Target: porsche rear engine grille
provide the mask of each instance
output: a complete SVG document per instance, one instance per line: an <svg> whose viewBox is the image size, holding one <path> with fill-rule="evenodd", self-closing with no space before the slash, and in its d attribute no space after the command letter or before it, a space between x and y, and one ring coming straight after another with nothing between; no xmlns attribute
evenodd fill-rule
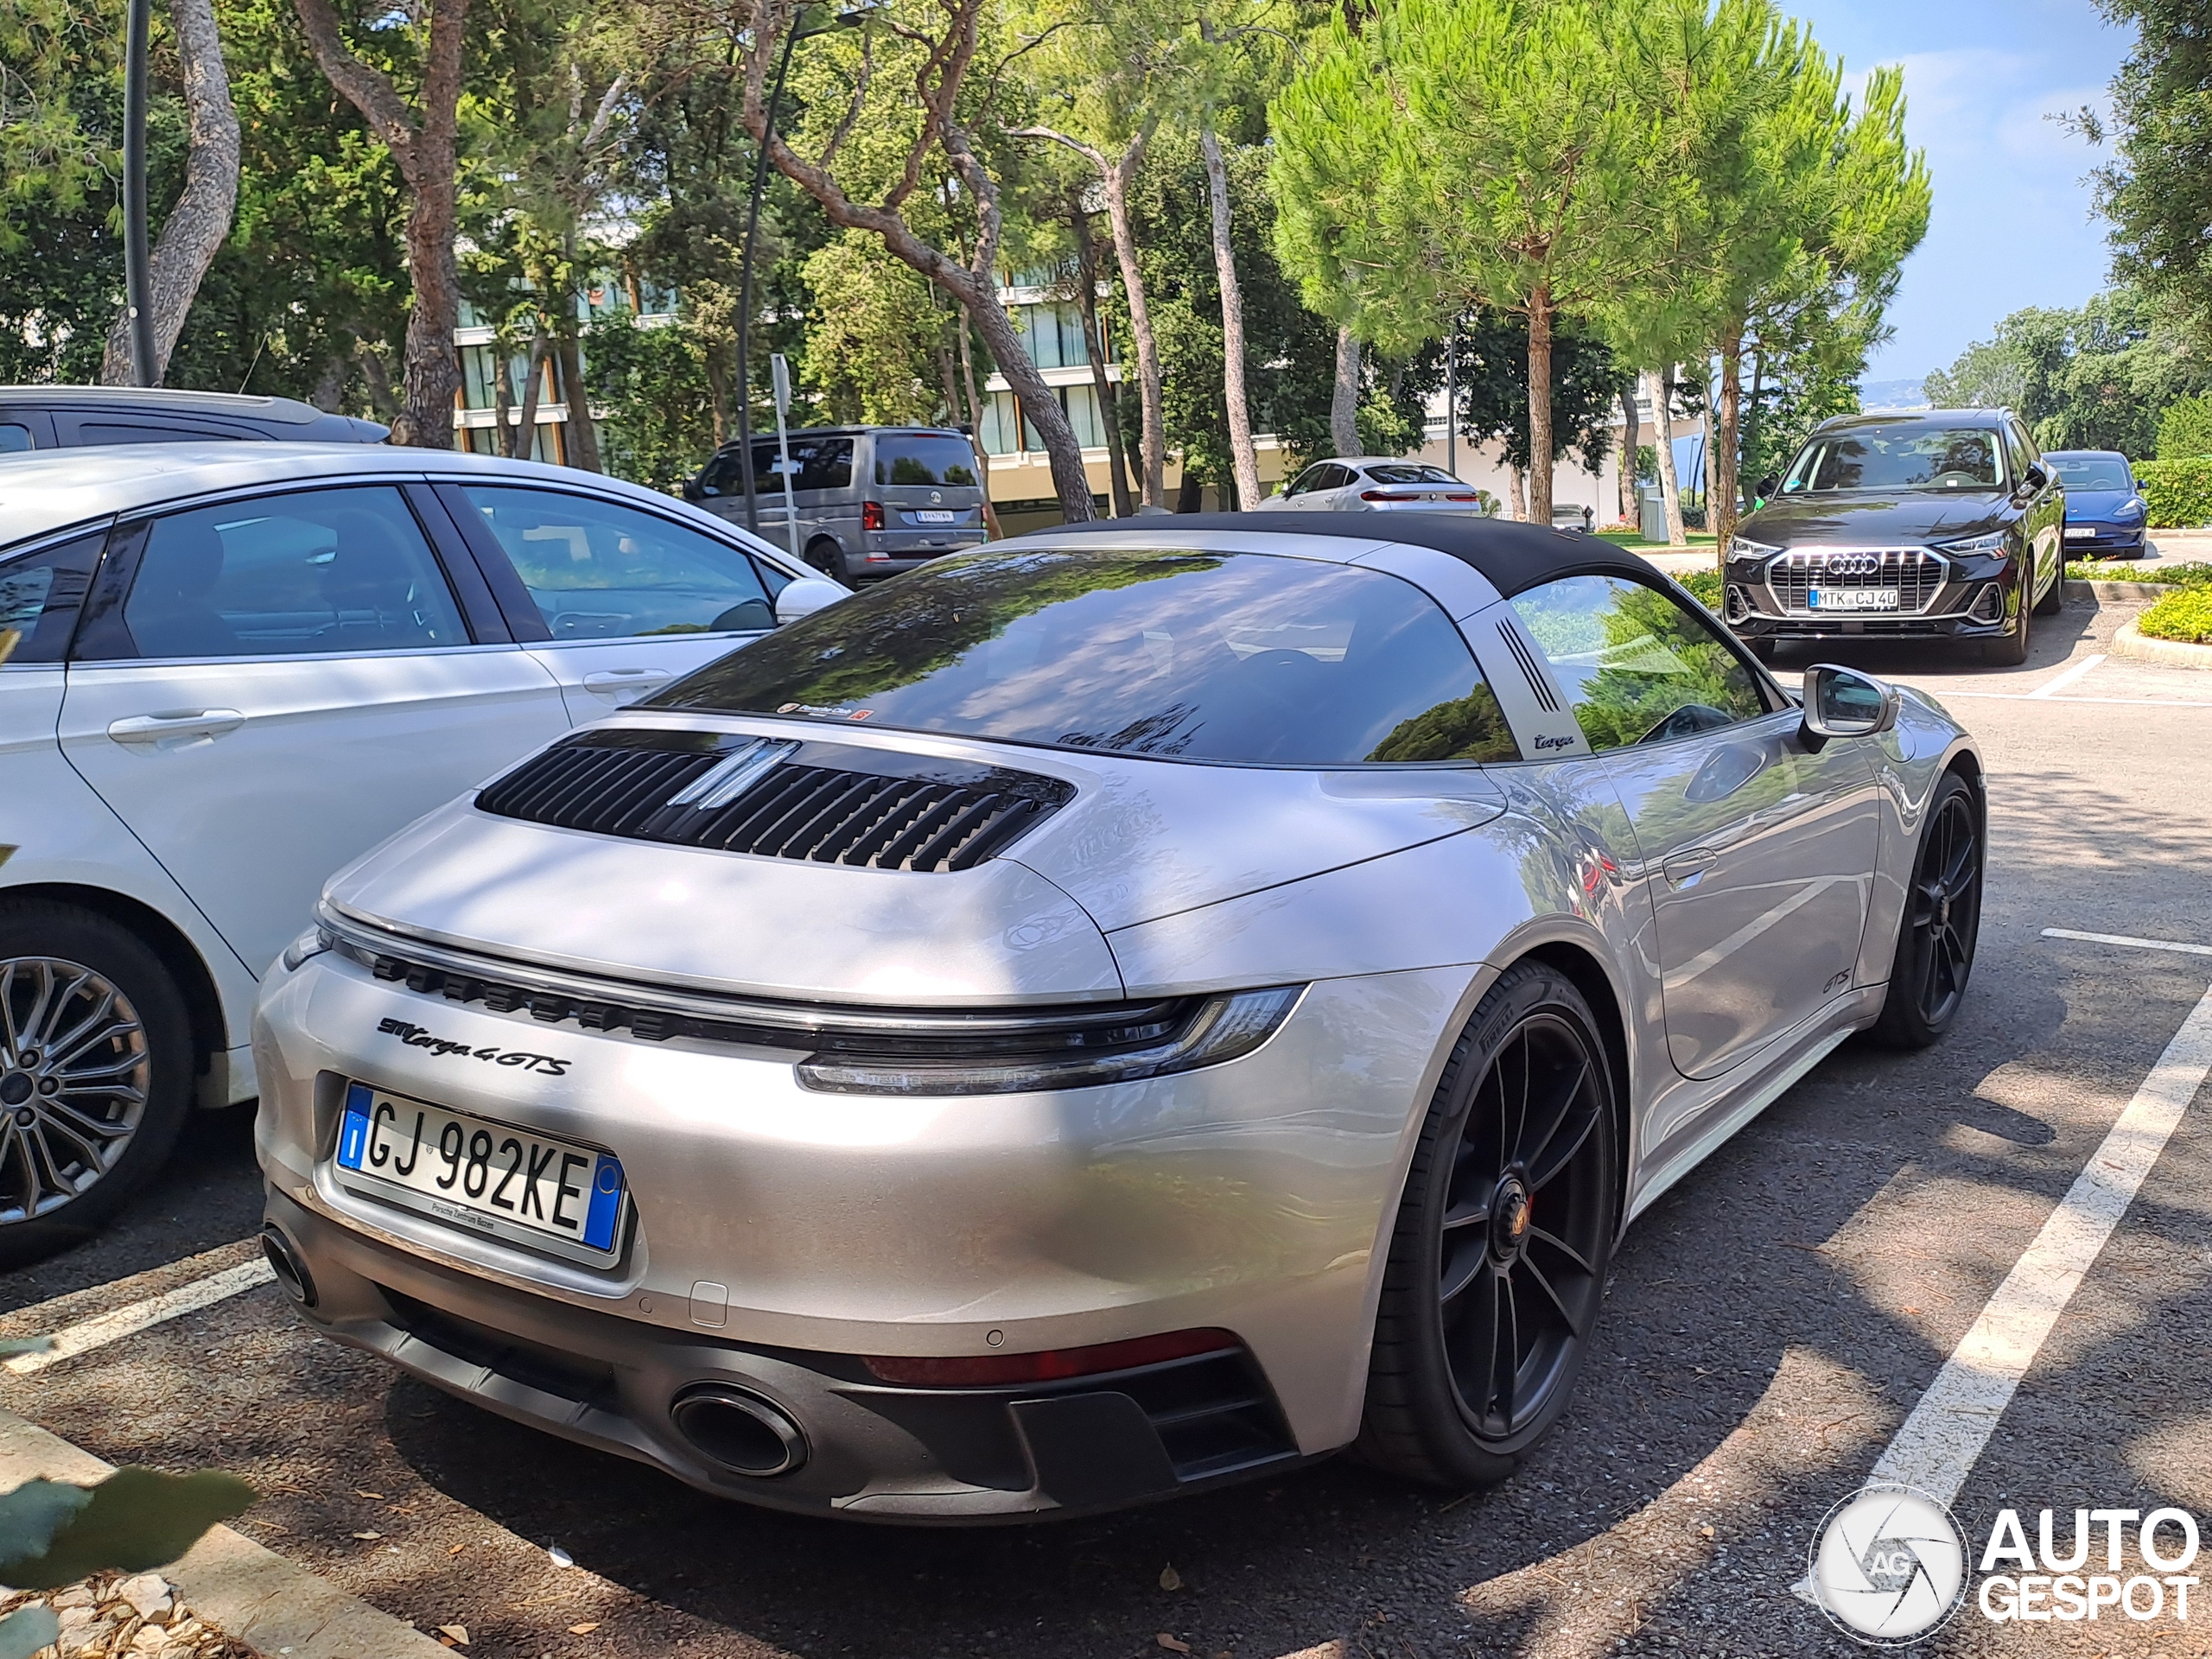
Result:
<svg viewBox="0 0 2212 1659"><path fill-rule="evenodd" d="M1073 787L1059 780L988 766L845 744L620 727L580 734L534 757L479 793L476 805L492 815L626 838L826 863L918 872L958 872L981 863L1071 798Z"/></svg>

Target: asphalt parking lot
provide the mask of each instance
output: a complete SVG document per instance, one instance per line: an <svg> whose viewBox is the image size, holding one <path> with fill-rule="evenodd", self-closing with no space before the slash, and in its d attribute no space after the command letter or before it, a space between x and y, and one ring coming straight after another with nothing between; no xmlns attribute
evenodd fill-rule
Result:
<svg viewBox="0 0 2212 1659"><path fill-rule="evenodd" d="M2039 624L2031 664L2009 671L1948 664L1898 646L1821 652L1932 690L1977 731L1991 764L1993 867L1972 998L1949 1040L1917 1056L1848 1044L1639 1221L1617 1260L1594 1363L1564 1426L1503 1486L1461 1498L1399 1486L1341 1461L1198 1499L1094 1521L1015 1530L913 1533L796 1519L715 1503L647 1471L512 1427L298 1330L276 1290L264 1286L0 1385L0 1404L111 1460L232 1469L267 1494L238 1529L423 1629L465 1624L472 1654L532 1656L1129 1656L1818 1655L1859 1651L1791 1593L1821 1516L1863 1480L2212 984L2212 956L2044 937L2044 928L2212 945L2212 673L2136 664L2106 651L2123 613L2081 603ZM1999 1509L2212 1507L2212 1092L2188 1110L1974 1463L1954 1507L1974 1539ZM0 1335L67 1325L249 1260L260 1205L245 1112L209 1118L167 1183L105 1238L0 1284ZM2212 1653L2212 1600L2193 1621L1993 1625L1969 1610L1928 1644L1942 1654Z"/></svg>

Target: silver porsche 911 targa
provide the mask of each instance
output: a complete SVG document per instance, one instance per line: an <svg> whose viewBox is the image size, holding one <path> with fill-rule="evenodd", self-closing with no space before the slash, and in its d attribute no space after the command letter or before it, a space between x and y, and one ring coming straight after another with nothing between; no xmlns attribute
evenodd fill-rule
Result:
<svg viewBox="0 0 2212 1659"><path fill-rule="evenodd" d="M1090 1512L1286 1466L1345 1447L1408 1478L1457 1485L1497 1479L1562 1413L1592 1338L1610 1255L1625 1224L1855 1031L1917 1046L1954 1021L1976 945L1986 819L1978 751L1937 705L1844 668L1808 670L1802 708L1683 591L1605 543L1514 524L1403 514L1385 524L1186 517L1045 532L938 563L791 625L533 756L334 877L319 916L265 982L256 1040L270 1260L315 1326L483 1407L733 1497L798 1510L940 1523Z"/></svg>

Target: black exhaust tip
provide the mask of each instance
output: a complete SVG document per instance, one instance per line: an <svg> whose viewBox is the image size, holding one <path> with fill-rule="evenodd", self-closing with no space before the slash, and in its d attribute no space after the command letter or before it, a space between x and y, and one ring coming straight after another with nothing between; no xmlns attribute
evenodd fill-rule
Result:
<svg viewBox="0 0 2212 1659"><path fill-rule="evenodd" d="M317 1294L311 1273L292 1243L274 1224L266 1224L260 1236L263 1252L277 1281L302 1307L311 1309L317 1305Z"/></svg>
<svg viewBox="0 0 2212 1659"><path fill-rule="evenodd" d="M800 1427L782 1409L761 1397L727 1385L708 1384L688 1390L672 1402L670 1414L679 1433L696 1450L723 1468L750 1478L765 1478L792 1473L805 1463L809 1451Z"/></svg>

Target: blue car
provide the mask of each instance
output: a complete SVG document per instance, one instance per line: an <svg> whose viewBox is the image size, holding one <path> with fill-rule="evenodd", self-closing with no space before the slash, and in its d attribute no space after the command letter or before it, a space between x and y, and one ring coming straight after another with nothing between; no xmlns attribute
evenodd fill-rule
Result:
<svg viewBox="0 0 2212 1659"><path fill-rule="evenodd" d="M2043 459L2055 468L2064 487L2066 509L2065 543L2069 557L2141 558L2146 548L2146 508L2126 459L2118 452L2086 451L2046 452Z"/></svg>

